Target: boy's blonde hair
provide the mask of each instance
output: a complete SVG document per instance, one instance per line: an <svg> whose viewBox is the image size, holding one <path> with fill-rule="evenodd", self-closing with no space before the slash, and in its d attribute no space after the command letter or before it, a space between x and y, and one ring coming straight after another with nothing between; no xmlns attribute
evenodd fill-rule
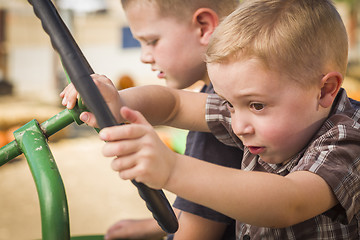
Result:
<svg viewBox="0 0 360 240"><path fill-rule="evenodd" d="M158 7L160 16L169 17L174 17L182 21L189 21L191 17L196 10L200 8L208 8L214 10L218 15L220 20L231 13L239 4L239 0L121 0L122 6L125 11L130 4L149 3L154 4Z"/></svg>
<svg viewBox="0 0 360 240"><path fill-rule="evenodd" d="M207 63L218 62L216 63L253 58L259 59L269 69L284 73L304 86L310 86L312 81L307 81L318 79L329 71L337 71L345 75L347 63L348 45L346 30L339 14L330 0L249 0L244 2L218 26L213 35L208 47L206 58Z"/></svg>

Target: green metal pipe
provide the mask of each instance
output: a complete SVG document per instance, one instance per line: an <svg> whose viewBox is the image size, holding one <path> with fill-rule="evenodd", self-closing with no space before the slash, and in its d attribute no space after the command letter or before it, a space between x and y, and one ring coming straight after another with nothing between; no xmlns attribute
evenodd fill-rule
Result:
<svg viewBox="0 0 360 240"><path fill-rule="evenodd" d="M47 138L69 125L75 121L79 125L83 124L79 117L83 110L80 110L77 104L72 110L67 109L64 110L47 120L41 124L41 129ZM14 140L8 144L0 148L0 166L5 164L14 158L22 154L22 150Z"/></svg>
<svg viewBox="0 0 360 240"><path fill-rule="evenodd" d="M33 120L14 132L14 135L17 143L20 147L26 158L36 185L40 205L42 224L42 239L61 240L65 240L70 239L69 220L67 201L64 186L53 156L50 150L45 137L37 121Z"/></svg>
<svg viewBox="0 0 360 240"><path fill-rule="evenodd" d="M79 126L83 123L79 118L81 112L77 106L72 109L71 110L67 109L64 110L59 113L41 124L41 128L47 138L64 128L69 125L73 122L75 121Z"/></svg>
<svg viewBox="0 0 360 240"><path fill-rule="evenodd" d="M14 158L18 156L23 153L22 152L21 149L20 149L15 141L13 141L8 144L0 148L0 166L4 165L5 164Z"/></svg>

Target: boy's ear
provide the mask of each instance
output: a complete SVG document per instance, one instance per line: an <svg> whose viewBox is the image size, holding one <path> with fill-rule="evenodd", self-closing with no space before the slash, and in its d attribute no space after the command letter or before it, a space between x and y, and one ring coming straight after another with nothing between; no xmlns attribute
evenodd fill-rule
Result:
<svg viewBox="0 0 360 240"><path fill-rule="evenodd" d="M334 100L341 86L343 79L342 75L338 72L330 72L325 75L321 80L320 85L321 83L321 93L319 99L319 103L322 107L326 108L331 107Z"/></svg>
<svg viewBox="0 0 360 240"><path fill-rule="evenodd" d="M193 14L193 18L192 21L199 27L200 33L200 38L201 44L206 45L207 45L209 41L212 34L219 23L219 19L217 14L216 13L216 12L211 9L207 8L200 8Z"/></svg>

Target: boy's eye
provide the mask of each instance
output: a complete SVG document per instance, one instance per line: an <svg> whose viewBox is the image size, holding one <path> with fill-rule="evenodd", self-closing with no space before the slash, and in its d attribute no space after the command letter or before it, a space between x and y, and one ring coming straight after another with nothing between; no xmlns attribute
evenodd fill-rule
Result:
<svg viewBox="0 0 360 240"><path fill-rule="evenodd" d="M156 44L158 41L158 39L154 39L156 40L147 41L146 44L149 45L156 45Z"/></svg>
<svg viewBox="0 0 360 240"><path fill-rule="evenodd" d="M251 109L253 109L257 111L262 111L260 110L264 109L265 105L261 103L251 103L250 106Z"/></svg>

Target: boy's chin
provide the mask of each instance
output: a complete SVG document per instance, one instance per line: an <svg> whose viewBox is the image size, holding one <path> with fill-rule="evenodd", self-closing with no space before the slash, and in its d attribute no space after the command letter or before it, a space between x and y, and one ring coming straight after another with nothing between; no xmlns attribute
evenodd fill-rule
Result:
<svg viewBox="0 0 360 240"><path fill-rule="evenodd" d="M185 88L182 83L180 83L177 81L173 79L165 79L165 82L166 86L172 88L177 89L181 89Z"/></svg>

